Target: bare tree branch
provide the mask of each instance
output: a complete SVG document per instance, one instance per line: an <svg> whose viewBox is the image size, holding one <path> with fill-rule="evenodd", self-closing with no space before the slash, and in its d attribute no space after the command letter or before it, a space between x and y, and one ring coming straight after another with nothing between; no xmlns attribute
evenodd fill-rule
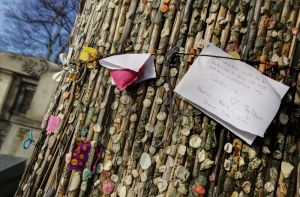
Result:
<svg viewBox="0 0 300 197"><path fill-rule="evenodd" d="M9 9L5 12L5 17L4 26L0 31L0 50L4 50L11 51L44 57L55 62L58 58L58 54L66 50L68 42L68 36L72 28L77 12L79 4L79 0L28 0L24 1L14 0L2 0Z"/></svg>

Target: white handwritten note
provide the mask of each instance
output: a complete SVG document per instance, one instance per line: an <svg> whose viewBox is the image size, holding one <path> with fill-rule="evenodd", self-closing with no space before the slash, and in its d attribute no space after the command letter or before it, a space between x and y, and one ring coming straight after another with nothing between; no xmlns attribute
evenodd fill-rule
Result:
<svg viewBox="0 0 300 197"><path fill-rule="evenodd" d="M180 95L186 100L244 140L251 145L257 135L263 137L266 130L276 114L280 106L281 100L287 91L289 87L265 76L249 65L240 61L213 57L201 56L196 59L194 63L177 86L174 91ZM208 42L200 54L226 57L230 57L228 54Z"/></svg>

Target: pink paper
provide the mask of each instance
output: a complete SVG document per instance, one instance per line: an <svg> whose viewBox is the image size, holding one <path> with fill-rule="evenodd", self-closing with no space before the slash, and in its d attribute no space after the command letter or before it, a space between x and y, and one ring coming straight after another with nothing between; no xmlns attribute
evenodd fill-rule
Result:
<svg viewBox="0 0 300 197"><path fill-rule="evenodd" d="M142 73L144 69L144 66L142 66L140 70L137 72L127 69L116 70L112 70L111 72L111 76L113 80L117 86L121 91L125 90L129 85L133 84L137 81L139 77Z"/></svg>
<svg viewBox="0 0 300 197"><path fill-rule="evenodd" d="M49 119L48 124L46 130L49 132L47 133L52 133L56 132L56 131L58 128L60 124L61 120L61 118L53 115L51 115Z"/></svg>
<svg viewBox="0 0 300 197"><path fill-rule="evenodd" d="M122 91L128 86L137 81L138 77L136 72L129 70L125 69L123 70L112 70L111 72L111 76L118 88Z"/></svg>

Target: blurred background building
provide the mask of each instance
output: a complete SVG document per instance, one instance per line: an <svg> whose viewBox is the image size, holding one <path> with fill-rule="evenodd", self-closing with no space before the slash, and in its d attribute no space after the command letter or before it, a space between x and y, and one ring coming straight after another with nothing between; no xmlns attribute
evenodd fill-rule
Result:
<svg viewBox="0 0 300 197"><path fill-rule="evenodd" d="M0 153L23 157L29 157L33 149L33 146L26 150L23 149L22 142L24 138L28 138L30 129L32 131L34 138L37 139L41 131L40 129L41 121L57 85L51 78L54 73L60 70L60 67L56 64L39 58L4 52L0 52Z"/></svg>
<svg viewBox="0 0 300 197"><path fill-rule="evenodd" d="M13 0L0 0L0 109L0 197L13 196L27 160L30 156L35 146L31 146L25 151L22 146L22 141L29 136L29 131L32 130L34 140L39 138L41 121L50 101L52 95L57 86L55 82L51 80L51 76L60 68L55 64L50 62L58 62L58 57L60 53L66 52L68 45L69 35L72 29L80 2L76 0L29 0L25 1ZM17 54L26 54L26 56L22 55Z"/></svg>

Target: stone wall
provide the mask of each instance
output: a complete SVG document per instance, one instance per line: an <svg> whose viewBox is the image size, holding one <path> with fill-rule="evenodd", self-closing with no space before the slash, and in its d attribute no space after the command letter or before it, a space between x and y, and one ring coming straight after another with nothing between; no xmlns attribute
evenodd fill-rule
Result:
<svg viewBox="0 0 300 197"><path fill-rule="evenodd" d="M38 121L41 121L47 109L51 99L57 87L57 83L52 80L51 78L54 73L55 72L46 72L46 73L42 75L37 86L35 94L31 103L30 108L28 111L26 115L27 118Z"/></svg>
<svg viewBox="0 0 300 197"><path fill-rule="evenodd" d="M5 136L1 136L4 138L2 145L0 149L0 154L5 154L17 156L22 157L29 158L32 153L33 149L34 151L34 146L30 146L28 149L24 149L22 143L23 140L28 138L30 129L33 133L33 138L37 140L40 134L40 130L37 128L33 128L29 126L22 125L18 123L11 123L9 130L7 131Z"/></svg>
<svg viewBox="0 0 300 197"><path fill-rule="evenodd" d="M27 150L23 150L22 141L28 138L30 129L33 133L33 137L37 140L41 132L40 128L41 122L50 102L51 98L57 87L57 83L52 80L52 75L56 72L60 70L59 66L51 62L46 61L40 58L31 57L12 53L0 52L0 131L0 153L24 157L28 158L32 153L34 146L30 146ZM19 102L27 96L21 93L22 88L27 88L24 86L28 86L32 87L34 94L32 99L27 97L28 102ZM29 106L20 112L18 111L19 107L16 107L16 103L20 106Z"/></svg>
<svg viewBox="0 0 300 197"><path fill-rule="evenodd" d="M4 73L0 73L0 114L2 110L2 108L4 104L5 99L11 84L12 78L12 76L10 74L6 73L2 72Z"/></svg>

